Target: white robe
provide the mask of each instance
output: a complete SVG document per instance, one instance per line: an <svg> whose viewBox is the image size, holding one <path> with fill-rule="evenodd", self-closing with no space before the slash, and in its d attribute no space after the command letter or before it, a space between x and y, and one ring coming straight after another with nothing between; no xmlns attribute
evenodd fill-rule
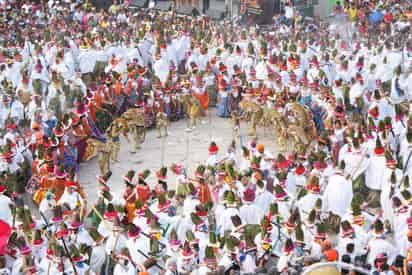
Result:
<svg viewBox="0 0 412 275"><path fill-rule="evenodd" d="M408 95L408 91L404 89L405 88L401 86L401 81L399 77L396 76L392 78L391 85L390 97L393 104L399 104L403 101L406 100ZM402 95L397 93L399 93L399 92L396 87L396 80L398 80L399 88L403 90L404 94Z"/></svg>
<svg viewBox="0 0 412 275"><path fill-rule="evenodd" d="M135 275L136 273L136 268L129 262L127 266L119 265L121 264L116 264L113 271L113 274L120 275Z"/></svg>
<svg viewBox="0 0 412 275"><path fill-rule="evenodd" d="M100 273L102 269L106 259L106 254L104 245L97 245L99 246L94 246L92 249L92 253L91 253L89 265L91 270L98 274Z"/></svg>
<svg viewBox="0 0 412 275"><path fill-rule="evenodd" d="M362 96L364 92L365 87L359 83L355 83L350 89L349 93L350 103L353 105L357 104L356 103L356 99Z"/></svg>
<svg viewBox="0 0 412 275"><path fill-rule="evenodd" d="M406 256L406 251L408 247L409 243L407 236L408 231L409 231L407 222L407 218L409 218L410 214L410 209L409 209L404 213L396 213L394 217L393 229L394 235L395 246L397 250L397 254L399 254L403 256Z"/></svg>
<svg viewBox="0 0 412 275"><path fill-rule="evenodd" d="M218 154L211 154L206 161L206 163L209 167L210 166L214 167L219 161L217 155Z"/></svg>
<svg viewBox="0 0 412 275"><path fill-rule="evenodd" d="M394 246L387 240L379 238L373 238L368 242L369 252L367 260L367 262L373 266L376 256L381 253L386 253L388 257L388 263L392 263L396 256L396 250Z"/></svg>
<svg viewBox="0 0 412 275"><path fill-rule="evenodd" d="M179 257L177 263L177 269L179 273L187 274L185 273L191 274L189 273L193 270L195 263L196 260L195 257L190 258L187 263L186 260L181 257Z"/></svg>
<svg viewBox="0 0 412 275"><path fill-rule="evenodd" d="M260 194L258 190L255 201L254 205L255 204L258 208L259 206L260 211L264 214L268 212L271 202L272 204L273 198L273 194L272 194L266 190L261 193Z"/></svg>
<svg viewBox="0 0 412 275"><path fill-rule="evenodd" d="M184 200L183 206L183 210L182 214L185 216L190 216L191 213L196 211L196 206L200 204L200 201L196 198L189 196Z"/></svg>
<svg viewBox="0 0 412 275"><path fill-rule="evenodd" d="M39 79L43 81L48 83L49 81L47 66L46 62L43 57L40 57L40 61L42 65L42 69L39 73L35 68L37 61L36 62L32 64L31 73L31 79Z"/></svg>
<svg viewBox="0 0 412 275"><path fill-rule="evenodd" d="M383 83L387 81L391 80L391 79L393 75L393 70L390 69L390 65L381 63L380 66L378 63L377 65L376 74L376 78L381 80L382 82Z"/></svg>
<svg viewBox="0 0 412 275"><path fill-rule="evenodd" d="M143 264L144 261L146 261L146 257L144 257L140 252L139 254L138 249L147 255L150 250L150 244L149 239L143 236L138 237L140 238L134 239L128 239L126 242L126 246L129 250L132 261L135 263Z"/></svg>
<svg viewBox="0 0 412 275"><path fill-rule="evenodd" d="M18 100L13 100L12 104L11 105L10 113L10 117L13 118L17 119L16 123L24 119L24 105Z"/></svg>
<svg viewBox="0 0 412 275"><path fill-rule="evenodd" d="M22 77L21 72L22 66L23 68L23 63L21 62L17 62L15 61L11 67L7 69L7 73L8 79L12 82L12 86L15 87L17 87L21 81Z"/></svg>
<svg viewBox="0 0 412 275"><path fill-rule="evenodd" d="M265 213L261 211L259 207L254 204L248 204L246 203L240 207L239 211L242 222L246 224L260 224L262 218Z"/></svg>
<svg viewBox="0 0 412 275"><path fill-rule="evenodd" d="M383 185L385 181L385 177L386 159L384 156L378 156L374 155L370 157L370 159L368 167L365 172L365 185L369 188L373 190L381 190L382 186Z"/></svg>
<svg viewBox="0 0 412 275"><path fill-rule="evenodd" d="M256 75L257 79L262 80L266 80L268 76L267 67L266 63L263 60L256 65Z"/></svg>
<svg viewBox="0 0 412 275"><path fill-rule="evenodd" d="M62 205L66 202L69 206L72 211L78 207L78 203L83 204L82 199L79 193L75 192L70 193L65 190L62 196L58 202L58 204Z"/></svg>
<svg viewBox="0 0 412 275"><path fill-rule="evenodd" d="M369 159L367 158L365 150L360 150L362 151L353 151L349 153L345 154L344 160L345 162L345 175L349 175L351 180L356 180L367 168L369 163Z"/></svg>
<svg viewBox="0 0 412 275"><path fill-rule="evenodd" d="M338 249L339 255L342 255L346 253L346 246L351 243L354 244L354 255L356 256L360 256L365 254L366 252L366 247L368 239L368 236L364 229L354 224L352 226L355 233L355 237L353 238L346 237L344 238L340 236L337 249Z"/></svg>
<svg viewBox="0 0 412 275"><path fill-rule="evenodd" d="M300 211L300 214L303 220L307 220L306 219L311 211L313 209L314 209L316 202L318 198L321 198L321 194L309 193L297 201L297 206Z"/></svg>
<svg viewBox="0 0 412 275"><path fill-rule="evenodd" d="M140 227L143 232L147 232L148 231L150 226L147 223L147 219L144 217L136 216L133 221L133 225L134 223L135 225Z"/></svg>
<svg viewBox="0 0 412 275"><path fill-rule="evenodd" d="M93 72L96 64L97 59L97 55L98 56L96 51L86 50L82 50L80 51L79 60L79 67L80 71L82 74L91 73Z"/></svg>
<svg viewBox="0 0 412 275"><path fill-rule="evenodd" d="M404 174L408 174L411 179L412 173L412 146L407 142L406 137L401 141L401 145L400 156L402 157L403 163L403 171L406 173Z"/></svg>
<svg viewBox="0 0 412 275"><path fill-rule="evenodd" d="M247 254L245 259L242 263L241 266L241 270L245 272L246 273L250 273L252 274L256 272L256 267L257 269L256 262L256 257L249 254Z"/></svg>
<svg viewBox="0 0 412 275"><path fill-rule="evenodd" d="M222 237L224 233L224 232L228 230L230 230L229 231L233 229L233 226L232 222L231 217L236 215L240 216L239 210L237 208L231 207L229 207L223 210L221 215L217 221L217 227L220 228L219 233Z"/></svg>
<svg viewBox="0 0 412 275"><path fill-rule="evenodd" d="M380 199L381 208L383 212L382 215L383 220L388 220L393 227L394 221L394 213L392 205L392 200L390 196L391 189L391 185L390 178L393 170L388 168L385 169L385 174L384 178L385 180L381 190ZM397 183L396 182L397 185L402 176L402 171L396 168L395 172Z"/></svg>
<svg viewBox="0 0 412 275"><path fill-rule="evenodd" d="M11 199L7 196L3 194L1 194L0 197L0 209L2 209L0 212L0 220L2 220L7 223L11 224L12 220L12 214L10 209L10 205L12 205L12 203Z"/></svg>
<svg viewBox="0 0 412 275"><path fill-rule="evenodd" d="M107 255L111 255L113 250L113 255L117 255L120 253L121 249L125 247L127 239L126 238L123 234L117 233L116 234L112 233L111 233L108 238L106 242L106 246L105 250ZM117 234L121 234L120 235L117 239Z"/></svg>
<svg viewBox="0 0 412 275"><path fill-rule="evenodd" d="M324 212L331 212L341 217L346 213L347 209L349 209L353 196L352 183L344 178L341 174L335 173L329 179L328 184L324 192L323 197L322 204Z"/></svg>

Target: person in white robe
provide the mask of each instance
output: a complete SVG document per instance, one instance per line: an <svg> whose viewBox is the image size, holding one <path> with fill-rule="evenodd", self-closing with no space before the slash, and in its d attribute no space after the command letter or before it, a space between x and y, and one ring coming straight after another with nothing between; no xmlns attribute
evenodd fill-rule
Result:
<svg viewBox="0 0 412 275"><path fill-rule="evenodd" d="M308 184L308 189L307 187L308 192L305 196L301 197L297 202L297 206L300 212L302 219L306 220L308 217L311 210L315 208L316 204L317 201L322 198L322 195L320 195L320 188L318 184Z"/></svg>
<svg viewBox="0 0 412 275"><path fill-rule="evenodd" d="M350 222L344 219L341 224L341 230L340 234L337 248L340 255L342 255L346 252L346 248L348 244L354 244L354 252L353 252L355 256L360 256L366 254L366 249L368 238L367 234L362 227L355 224L350 224Z"/></svg>
<svg viewBox="0 0 412 275"><path fill-rule="evenodd" d="M365 89L363 82L358 80L351 87L349 92L349 96L351 105L356 105L356 99L362 97L364 93Z"/></svg>
<svg viewBox="0 0 412 275"><path fill-rule="evenodd" d="M394 76L391 81L390 99L392 104L399 104L407 99L408 95L407 90L403 89L405 88L404 85L401 85L400 75L400 71L398 71Z"/></svg>
<svg viewBox="0 0 412 275"><path fill-rule="evenodd" d="M260 209L255 203L254 204L256 195L254 191L250 188L248 188L243 194L243 198L244 204L240 207L239 211L239 215L242 221L247 224L260 224L260 222L265 212L260 211Z"/></svg>
<svg viewBox="0 0 412 275"><path fill-rule="evenodd" d="M0 185L0 209L2 209L2 211L0 211L0 219L9 224L11 224L12 220L12 215L11 211L12 201L9 196L5 195L4 193L6 190L6 186L4 185Z"/></svg>
<svg viewBox="0 0 412 275"><path fill-rule="evenodd" d="M340 217L344 215L349 208L353 197L353 191L351 182L345 178L341 169L338 169L329 179L328 184L325 189L323 194L322 203L323 212L329 212Z"/></svg>
<svg viewBox="0 0 412 275"><path fill-rule="evenodd" d="M18 98L16 98L12 100L12 101L10 109L10 116L17 125L20 125L24 118L24 106Z"/></svg>
<svg viewBox="0 0 412 275"><path fill-rule="evenodd" d="M220 236L223 236L225 231L231 231L233 228L233 224L231 218L232 217L237 215L240 216L239 210L233 203L235 202L227 202L226 207L227 208L223 209L219 218L216 222L218 230L219 229L220 229L218 233L219 233Z"/></svg>
<svg viewBox="0 0 412 275"><path fill-rule="evenodd" d="M115 266L113 272L113 274L124 275L135 275L137 271L133 264L126 258L124 259L120 259Z"/></svg>
<svg viewBox="0 0 412 275"><path fill-rule="evenodd" d="M153 65L153 70L155 75L160 79L161 83L165 83L167 79L169 71L169 64L165 58L162 58L155 56L155 61Z"/></svg>
<svg viewBox="0 0 412 275"><path fill-rule="evenodd" d="M376 141L376 147L372 156L370 156L367 169L365 171L365 184L368 189L372 190L374 194L382 189L382 186L386 181L385 177L386 159L384 155L384 149L380 141L379 136ZM371 195L366 201L371 202L376 199L372 197L372 192Z"/></svg>
<svg viewBox="0 0 412 275"><path fill-rule="evenodd" d="M66 204L69 206L71 210L77 209L83 206L84 205L84 201L80 194L80 193L75 190L76 186L66 186L66 187L63 194L57 203L60 205Z"/></svg>
<svg viewBox="0 0 412 275"><path fill-rule="evenodd" d="M376 78L380 80L383 84L384 83L388 81L391 80L391 79L393 75L393 71L387 61L387 56L383 57L382 58L378 64L377 62Z"/></svg>
<svg viewBox="0 0 412 275"><path fill-rule="evenodd" d="M8 67L6 72L6 76L11 82L13 87L17 87L21 81L22 77L21 71L23 67L23 63L16 60L14 60L13 64L9 67Z"/></svg>
<svg viewBox="0 0 412 275"><path fill-rule="evenodd" d="M82 75L89 74L87 73L91 73L94 71L95 67L98 57L99 56L97 52L89 49L85 50L80 50L80 53L78 58L79 60L79 68Z"/></svg>
<svg viewBox="0 0 412 275"><path fill-rule="evenodd" d="M146 259L142 254L138 252L139 250L147 255L150 251L150 246L149 239L141 235L139 227L132 227L132 229L129 229L127 234L128 238L125 245L128 249L129 250L132 262L136 264L141 264L146 261Z"/></svg>
<svg viewBox="0 0 412 275"><path fill-rule="evenodd" d="M382 253L386 253L388 256L389 262L393 262L396 256L396 250L389 240L387 240L383 237L374 237L368 242L368 246L369 254L368 252L367 262L373 266L376 256Z"/></svg>
<svg viewBox="0 0 412 275"><path fill-rule="evenodd" d="M96 274L100 274L106 260L106 256L105 245L103 242L103 238L99 235L96 233L98 232L93 229L89 229L89 231L92 230L95 232L90 234L94 240L94 242L92 245L92 249L89 262L90 270L96 273Z"/></svg>
<svg viewBox="0 0 412 275"><path fill-rule="evenodd" d="M118 226L114 226L113 230L109 235L106 241L105 248L106 254L109 258L112 255L116 255L120 254L121 250L126 247L126 243L127 239L126 238L119 230Z"/></svg>
<svg viewBox="0 0 412 275"><path fill-rule="evenodd" d="M272 203L273 199L273 194L268 191L264 182L262 181L258 181L256 185L256 198L254 203L260 210L263 214L267 213L269 210L270 204Z"/></svg>
<svg viewBox="0 0 412 275"><path fill-rule="evenodd" d="M346 154L343 160L345 164L344 173L346 175L352 180L356 180L364 173L367 168L369 164L369 159L366 153L366 150L361 148L359 144L359 140L357 139L353 141L353 145L351 151Z"/></svg>

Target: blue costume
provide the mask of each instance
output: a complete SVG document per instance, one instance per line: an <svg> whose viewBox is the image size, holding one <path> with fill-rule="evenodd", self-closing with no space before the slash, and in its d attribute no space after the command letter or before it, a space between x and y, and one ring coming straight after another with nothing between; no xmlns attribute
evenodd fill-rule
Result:
<svg viewBox="0 0 412 275"><path fill-rule="evenodd" d="M217 115L220 117L229 117L230 113L229 114L228 103L228 94L227 90L220 90L218 91L217 110Z"/></svg>

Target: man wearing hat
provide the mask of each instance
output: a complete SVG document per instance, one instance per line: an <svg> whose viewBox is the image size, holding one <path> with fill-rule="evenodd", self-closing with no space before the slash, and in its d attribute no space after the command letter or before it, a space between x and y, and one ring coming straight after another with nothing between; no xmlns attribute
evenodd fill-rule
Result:
<svg viewBox="0 0 412 275"><path fill-rule="evenodd" d="M230 272L230 270L239 270L238 254L236 245L239 243L239 240L231 236L227 236L225 239L225 243L221 257L219 261L218 262L218 266L223 267L225 272Z"/></svg>
<svg viewBox="0 0 412 275"><path fill-rule="evenodd" d="M36 52L36 56L34 64L34 68L31 72L31 78L33 81L33 87L35 91L36 94L39 94L44 95L48 85L49 81L49 76L48 78L49 73L47 69L47 65L45 60L41 53L41 49L37 47Z"/></svg>
<svg viewBox="0 0 412 275"><path fill-rule="evenodd" d="M91 250L89 258L89 262L90 270L95 272L97 273L101 272L102 269L106 260L106 256L105 245L103 236L99 234L97 230L93 227L92 227L88 229L87 229L90 236L93 240L93 242L90 247Z"/></svg>
<svg viewBox="0 0 412 275"><path fill-rule="evenodd" d="M403 190L400 195L394 195L392 198L392 205L394 213L394 217L393 224L391 228L393 232L393 237L395 242L395 246L399 255L405 256L406 254L407 245L408 219L410 216L410 208L408 202L411 198L409 191ZM404 201L399 198L403 197Z"/></svg>
<svg viewBox="0 0 412 275"><path fill-rule="evenodd" d="M219 215L218 219L216 222L217 228L220 228L219 235L223 236L226 231L231 231L233 228L231 217L240 215L238 208L237 209L236 197L235 193L229 190L224 192L222 203L225 207Z"/></svg>
<svg viewBox="0 0 412 275"><path fill-rule="evenodd" d="M259 208L262 213L267 213L271 204L273 200L273 184L271 183L269 184L264 182L264 181L260 179L256 181L256 198L254 204Z"/></svg>
<svg viewBox="0 0 412 275"><path fill-rule="evenodd" d="M130 252L128 248L125 247L121 249L120 253L116 255L117 262L116 263L113 270L113 274L126 275L136 274L137 270L136 268L131 261L131 259Z"/></svg>
<svg viewBox="0 0 412 275"><path fill-rule="evenodd" d="M183 164L173 163L171 166L171 170L172 170L176 178L175 179L176 193L177 195L181 195L185 197L188 193L187 180Z"/></svg>
<svg viewBox="0 0 412 275"><path fill-rule="evenodd" d="M239 209L239 214L243 222L247 224L259 224L264 214L259 207L254 204L255 202L256 195L254 190L250 187L243 192L243 198L242 196L243 202L244 203Z"/></svg>
<svg viewBox="0 0 412 275"><path fill-rule="evenodd" d="M190 246L189 242L186 240L183 246L183 248L178 259L177 264L177 269L180 275L181 274L188 275L194 269L195 261L195 256L193 251Z"/></svg>
<svg viewBox="0 0 412 275"><path fill-rule="evenodd" d="M91 246L92 245L94 241L87 230L85 228L81 219L80 214L78 211L74 211L72 214L71 220L68 224L68 228L70 232L70 237L69 242L77 245L81 245L83 244L87 246Z"/></svg>
<svg viewBox="0 0 412 275"><path fill-rule="evenodd" d="M208 151L209 152L209 156L206 162L207 165L213 167L219 162L217 155L219 150L219 148L215 142L213 141L212 141L209 146Z"/></svg>
<svg viewBox="0 0 412 275"><path fill-rule="evenodd" d="M106 265L105 269L112 270L116 254L119 255L122 250L126 247L126 243L127 239L122 233L122 228L120 227L118 215L116 210L112 207L108 207L108 209L105 213L105 217L112 217L114 220L112 231L109 234L106 241L105 247L107 258Z"/></svg>
<svg viewBox="0 0 412 275"><path fill-rule="evenodd" d="M57 203L61 205L65 204L69 205L71 210L79 209L83 208L85 203L84 200L78 191L78 183L73 181L67 181L63 195Z"/></svg>
<svg viewBox="0 0 412 275"><path fill-rule="evenodd" d="M20 126L23 121L25 117L24 110L24 106L21 102L19 98L16 95L13 99L13 100L10 107L10 117L16 124L16 125Z"/></svg>
<svg viewBox="0 0 412 275"><path fill-rule="evenodd" d="M382 189L382 185L385 181L386 159L384 155L385 150L382 145L379 137L377 137L376 142L376 146L374 150L374 155L370 157L368 167L365 172L365 186L369 189L367 193L369 194L366 200L367 204L373 204L378 202L379 195L379 191Z"/></svg>
<svg viewBox="0 0 412 275"><path fill-rule="evenodd" d="M381 186L380 204L382 211L382 219L389 222L393 227L394 215L394 210L392 204L392 199L393 195L399 191L397 187L403 177L401 170L397 168L397 162L388 150L385 154L386 164L384 177L384 181ZM408 176L404 178L406 182L406 179Z"/></svg>
<svg viewBox="0 0 412 275"><path fill-rule="evenodd" d="M85 257L81 254L77 246L73 244L71 245L70 245L68 249L69 249L70 256L69 260L71 261L71 265L69 267L67 271L70 272L76 273L80 275L87 275L90 271L89 265L84 261L86 261Z"/></svg>
<svg viewBox="0 0 412 275"><path fill-rule="evenodd" d="M265 149L264 145L260 143L259 142L256 146L256 152L255 156L260 158L260 168L263 172L265 177L268 175L269 171L272 167L272 163L274 159L273 155L268 151L270 150Z"/></svg>
<svg viewBox="0 0 412 275"><path fill-rule="evenodd" d="M169 259L175 263L176 263L180 253L182 243L178 237L176 230L173 227L172 230L170 232L168 239L169 239L168 242L166 249L166 255Z"/></svg>
<svg viewBox="0 0 412 275"><path fill-rule="evenodd" d="M189 182L187 186L188 192L184 199L182 208L177 210L182 210L181 215L182 215L181 219L177 222L176 226L178 238L180 240L184 239L184 238L186 231L191 229L193 225L191 218L191 213L196 212L196 207L201 204L198 198L198 190L194 187L193 183Z"/></svg>
<svg viewBox="0 0 412 275"><path fill-rule="evenodd" d="M300 197L300 194L298 194L299 199L298 200L297 205L301 213L301 218L306 219L312 209L315 207L316 201L322 197L320 194L319 178L315 175L311 175L308 180L308 182L306 185L306 191L305 190L301 191L306 193L303 197Z"/></svg>
<svg viewBox="0 0 412 275"><path fill-rule="evenodd" d="M343 220L341 223L341 230L339 238L338 249L339 254L342 255L345 253L349 244L353 244L354 248L353 255L356 256L361 256L366 253L365 249L367 244L368 236L364 229L358 225L354 224L347 220Z"/></svg>
<svg viewBox="0 0 412 275"><path fill-rule="evenodd" d="M322 202L323 212L329 213L331 220L335 220L334 225L338 226L339 222L342 217L346 212L350 205L353 196L353 192L351 182L346 179L343 174L345 167L345 162L342 161L339 167L333 175L329 179L328 184L323 194Z"/></svg>
<svg viewBox="0 0 412 275"><path fill-rule="evenodd" d="M372 234L372 238L368 242L368 248L369 252L368 254L367 261L372 267L375 261L379 254L384 253L388 255L389 262L393 262L395 258L396 254L396 250L394 246L389 242L385 236L384 227L382 221L379 219L377 219L374 224Z"/></svg>

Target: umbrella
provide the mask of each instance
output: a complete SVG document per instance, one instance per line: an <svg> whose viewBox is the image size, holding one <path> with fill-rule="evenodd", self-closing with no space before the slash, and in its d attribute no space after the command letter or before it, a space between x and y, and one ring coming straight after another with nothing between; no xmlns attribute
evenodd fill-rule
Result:
<svg viewBox="0 0 412 275"><path fill-rule="evenodd" d="M376 11L372 12L369 16L368 19L371 24L376 24L382 21L384 17L383 13L380 11Z"/></svg>
<svg viewBox="0 0 412 275"><path fill-rule="evenodd" d="M10 237L11 233L11 229L10 225L2 220L0 220L0 255L5 255L9 237Z"/></svg>

